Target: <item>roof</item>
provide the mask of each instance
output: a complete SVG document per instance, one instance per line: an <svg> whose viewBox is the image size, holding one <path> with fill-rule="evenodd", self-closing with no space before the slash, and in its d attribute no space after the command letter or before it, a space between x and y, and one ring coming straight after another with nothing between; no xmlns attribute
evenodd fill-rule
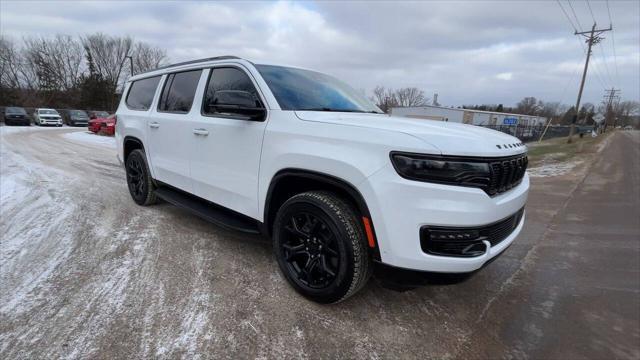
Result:
<svg viewBox="0 0 640 360"><path fill-rule="evenodd" d="M392 109L401 109L399 108L408 109L436 108L449 110L462 111L490 114L502 115L513 116L525 116L543 118L542 116L536 115L530 115L510 113L502 112L490 111L476 110L472 109L454 108L442 106L428 105L423 105L421 106L410 106L406 107L400 106L396 107L392 107Z"/></svg>

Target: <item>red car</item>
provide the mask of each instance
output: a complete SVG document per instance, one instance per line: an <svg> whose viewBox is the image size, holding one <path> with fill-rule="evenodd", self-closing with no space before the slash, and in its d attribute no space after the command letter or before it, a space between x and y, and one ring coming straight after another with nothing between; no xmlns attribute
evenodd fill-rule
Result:
<svg viewBox="0 0 640 360"><path fill-rule="evenodd" d="M88 122L88 130L94 133L113 136L115 133L116 115L114 114L104 118L100 117L93 119Z"/></svg>

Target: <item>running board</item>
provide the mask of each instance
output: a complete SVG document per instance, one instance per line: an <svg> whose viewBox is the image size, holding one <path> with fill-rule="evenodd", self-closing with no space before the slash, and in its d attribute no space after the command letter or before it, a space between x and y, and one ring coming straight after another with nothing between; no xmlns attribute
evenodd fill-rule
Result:
<svg viewBox="0 0 640 360"><path fill-rule="evenodd" d="M248 217L205 200L179 190L168 187L160 187L155 190L156 196L176 206L183 208L204 219L219 226L229 229L247 233L258 234L260 233L257 221Z"/></svg>

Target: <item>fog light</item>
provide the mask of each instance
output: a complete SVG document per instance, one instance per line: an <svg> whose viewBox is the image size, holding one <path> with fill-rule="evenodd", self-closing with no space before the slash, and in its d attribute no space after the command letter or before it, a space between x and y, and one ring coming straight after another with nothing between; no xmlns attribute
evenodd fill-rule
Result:
<svg viewBox="0 0 640 360"><path fill-rule="evenodd" d="M455 241L465 241L474 240L480 237L479 231L475 230L433 230L433 229L428 231L431 239L436 241L440 240Z"/></svg>

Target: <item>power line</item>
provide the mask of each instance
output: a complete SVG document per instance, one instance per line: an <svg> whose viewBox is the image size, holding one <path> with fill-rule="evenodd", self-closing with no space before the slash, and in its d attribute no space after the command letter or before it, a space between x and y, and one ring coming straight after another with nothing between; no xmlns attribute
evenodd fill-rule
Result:
<svg viewBox="0 0 640 360"><path fill-rule="evenodd" d="M598 47L600 51L600 53L606 72L608 81L612 84L614 83L613 79L609 70L607 59L602 48L603 47ZM594 14L590 5L589 0L585 0L588 9L592 17L594 23L597 23Z"/></svg>
<svg viewBox="0 0 640 360"><path fill-rule="evenodd" d="M617 60L617 56L615 48L615 40L614 31L612 31L612 46L614 57L615 71L616 75L616 79L618 83L618 85L620 80L619 76ZM610 21L610 25L612 28L612 20L611 13L608 0L606 0L606 3L608 15Z"/></svg>
<svg viewBox="0 0 640 360"><path fill-rule="evenodd" d="M603 60L603 61L608 78L611 83L612 85L613 83L613 78L611 77L609 69L604 52L601 45L597 48L600 50L600 54Z"/></svg>
<svg viewBox="0 0 640 360"><path fill-rule="evenodd" d="M570 18L566 11L562 5L559 0L556 0L557 3L561 9L564 14L566 18L567 19L574 30L575 31L577 32L578 30Z"/></svg>
<svg viewBox="0 0 640 360"><path fill-rule="evenodd" d="M595 24L595 22L596 22L594 14L590 5L589 0L586 0L586 2L588 9L591 14L592 18Z"/></svg>
<svg viewBox="0 0 640 360"><path fill-rule="evenodd" d="M558 4L569 23L577 34L578 30L570 17L560 1L556 0L557 4ZM597 79L604 89L607 87L600 72L599 66L598 68L594 62L593 66ZM583 43L580 38L576 38L582 49L584 54L586 55L586 49ZM572 10L575 17L575 12L572 7ZM571 4L569 0L567 1L571 7ZM576 15L576 20L578 20Z"/></svg>
<svg viewBox="0 0 640 360"><path fill-rule="evenodd" d="M568 3L570 7L572 13L576 21L577 26L578 24L578 28L581 32L582 31L582 27L577 16L573 7L570 0L567 0Z"/></svg>

